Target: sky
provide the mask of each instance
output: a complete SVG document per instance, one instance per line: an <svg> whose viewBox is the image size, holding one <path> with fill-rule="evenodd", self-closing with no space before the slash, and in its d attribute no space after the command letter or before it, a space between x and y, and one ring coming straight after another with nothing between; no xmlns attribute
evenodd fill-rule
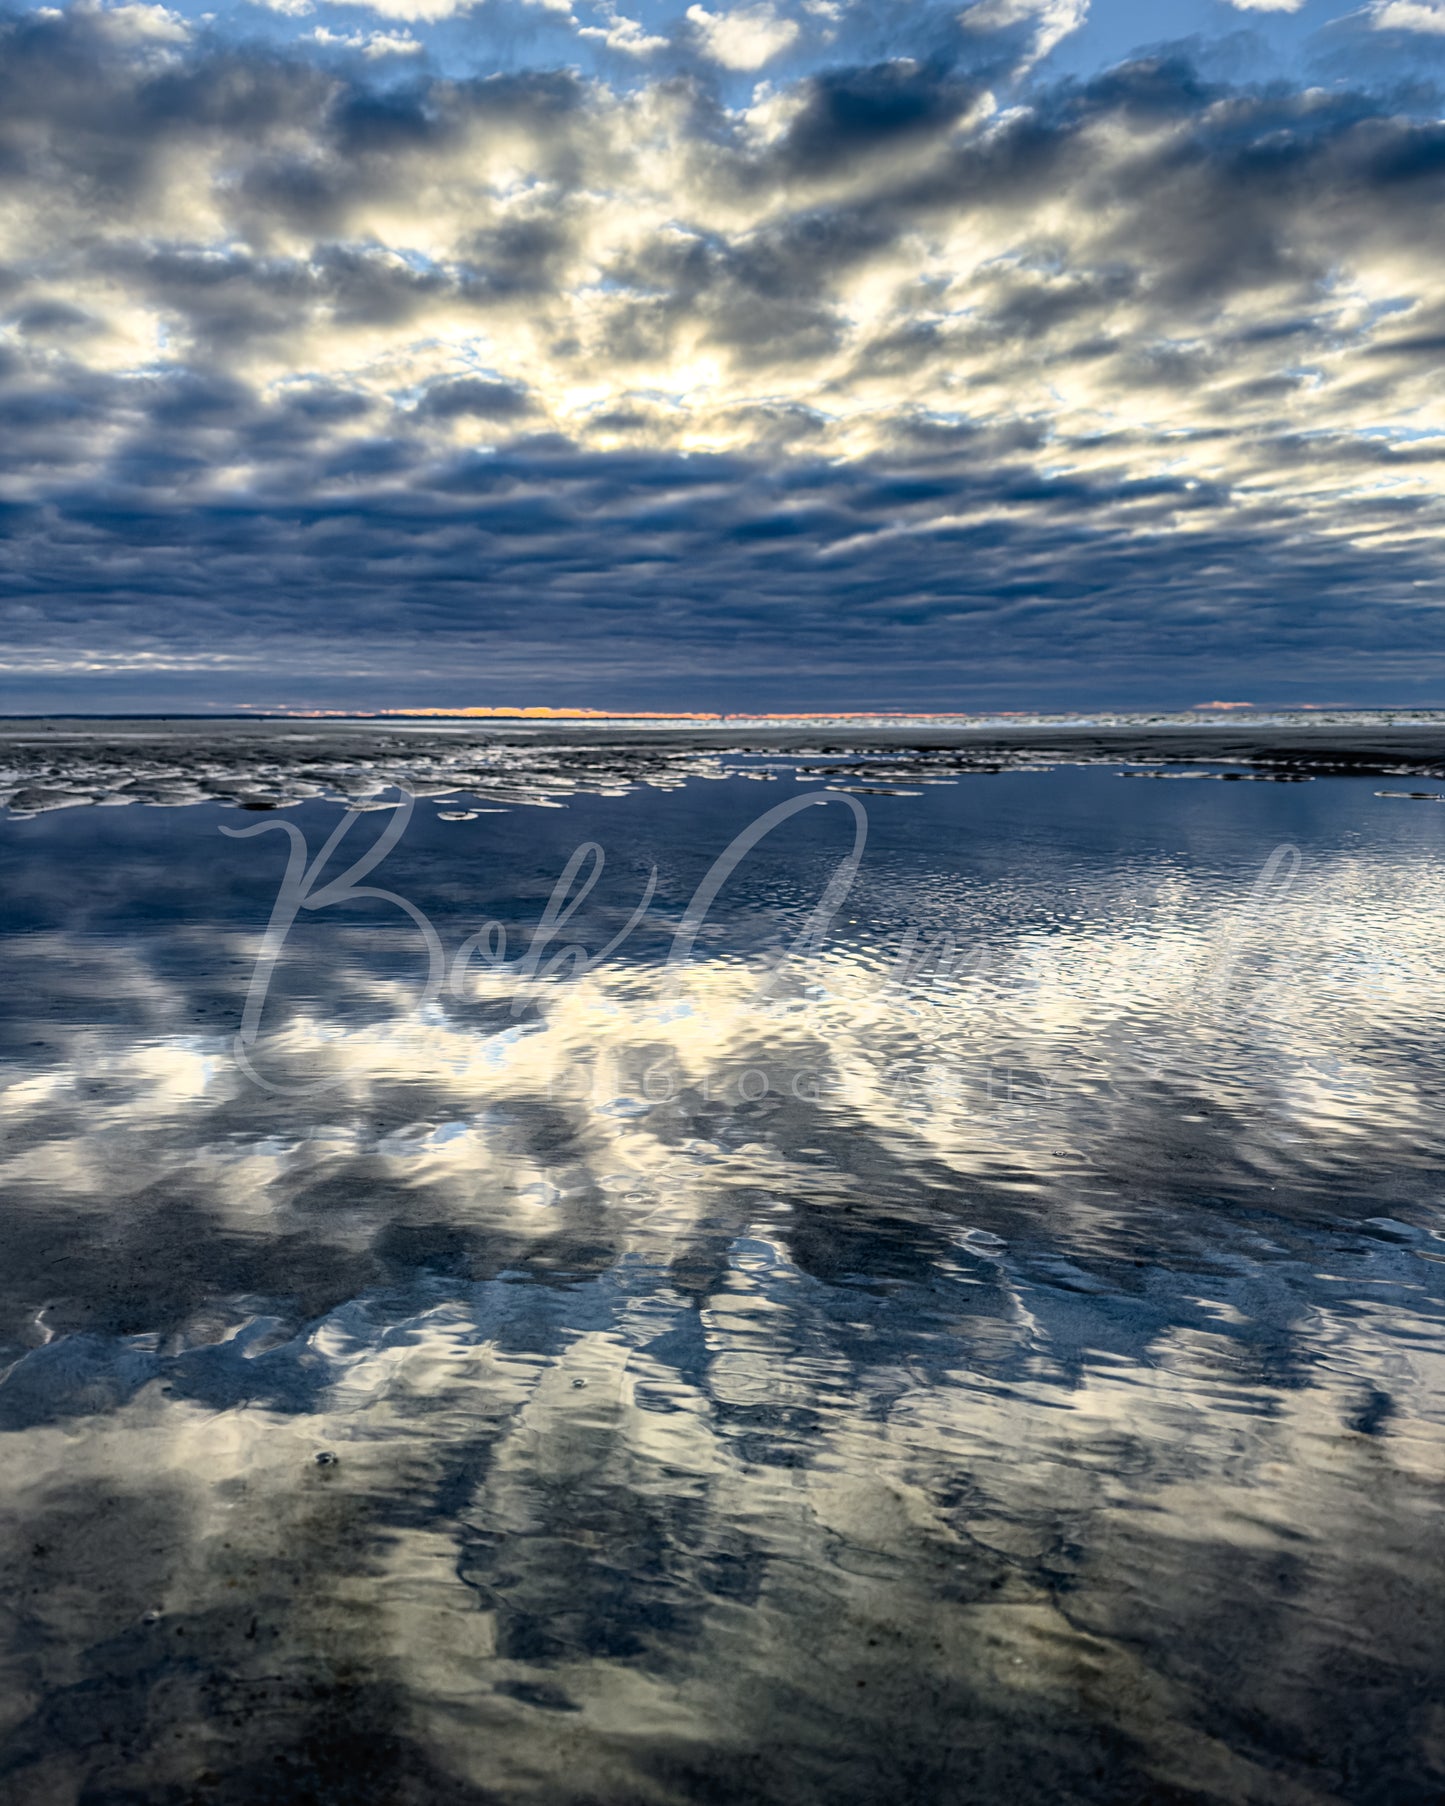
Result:
<svg viewBox="0 0 1445 1806"><path fill-rule="evenodd" d="M542 705L697 710L1176 708L1212 700L1444 707L1445 0L976 0L963 6L864 0L380 0L249 0L220 9L84 2L0 14L0 711L19 712Z"/></svg>

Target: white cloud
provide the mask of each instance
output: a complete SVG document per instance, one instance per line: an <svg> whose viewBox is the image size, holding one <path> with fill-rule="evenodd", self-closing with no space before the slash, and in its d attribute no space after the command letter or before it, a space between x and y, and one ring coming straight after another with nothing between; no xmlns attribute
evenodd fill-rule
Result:
<svg viewBox="0 0 1445 1806"><path fill-rule="evenodd" d="M1445 34L1445 0L1378 0L1372 11L1372 22L1377 29L1409 30Z"/></svg>
<svg viewBox="0 0 1445 1806"><path fill-rule="evenodd" d="M359 51L369 59L392 55L413 55L422 53L423 45L408 32L334 33L323 26L309 34L310 40L329 48L340 48Z"/></svg>
<svg viewBox="0 0 1445 1806"><path fill-rule="evenodd" d="M598 9L607 21L606 27L580 27L578 36L599 40L609 48L637 56L645 56L665 47L668 41L665 37L647 34L639 22L619 15L611 5L603 5ZM540 0L541 4L548 5L552 0Z"/></svg>
<svg viewBox="0 0 1445 1806"><path fill-rule="evenodd" d="M100 15L109 33L136 42L155 44L181 44L189 41L190 29L187 21L178 14L160 5L126 4L105 9Z"/></svg>
<svg viewBox="0 0 1445 1806"><path fill-rule="evenodd" d="M748 71L757 69L792 45L799 35L800 28L796 21L779 16L770 3L737 9L730 13L711 13L698 4L689 7L687 17L700 33L705 54L728 69Z"/></svg>
<svg viewBox="0 0 1445 1806"><path fill-rule="evenodd" d="M984 0L962 14L962 21L971 28L993 30L1032 22L1035 27L1034 39L1023 62L1024 69L1041 60L1064 38L1081 27L1088 18L1089 0Z"/></svg>
<svg viewBox="0 0 1445 1806"><path fill-rule="evenodd" d="M384 17L411 23L427 23L450 17L469 10L479 0L365 0L369 10ZM306 0L281 0L264 0L275 9L287 11L311 10ZM354 4L356 0L331 0L336 4Z"/></svg>
<svg viewBox="0 0 1445 1806"><path fill-rule="evenodd" d="M1306 0L1227 0L1227 3L1239 10L1292 13L1300 10Z"/></svg>

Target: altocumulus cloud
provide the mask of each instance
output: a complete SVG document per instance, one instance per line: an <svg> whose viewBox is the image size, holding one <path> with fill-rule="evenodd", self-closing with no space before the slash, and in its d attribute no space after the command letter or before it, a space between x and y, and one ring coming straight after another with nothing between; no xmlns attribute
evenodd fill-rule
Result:
<svg viewBox="0 0 1445 1806"><path fill-rule="evenodd" d="M1 664L22 685L115 672L156 698L363 701L599 700L640 705L1192 699L1264 666L1280 692L1355 691L1364 658L1381 693L1409 700L1445 643L1440 611L1445 126L1429 91L1223 83L1184 49L1146 55L1085 81L1049 78L1039 58L1087 9L1068 0L911 11L907 52L831 62L817 49L840 7L683 8L663 42L603 73L553 64L441 73L404 32L313 33L288 45L228 42L158 6L44 10L0 23L0 504Z"/></svg>

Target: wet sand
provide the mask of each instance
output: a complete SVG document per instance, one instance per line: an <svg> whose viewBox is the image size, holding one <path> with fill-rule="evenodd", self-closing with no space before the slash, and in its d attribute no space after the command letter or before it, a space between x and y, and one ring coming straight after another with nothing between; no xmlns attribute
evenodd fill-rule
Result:
<svg viewBox="0 0 1445 1806"><path fill-rule="evenodd" d="M1232 767L1241 774L1280 779L1335 774L1445 778L1445 720L1372 715L1210 720L1146 717L1080 721L880 723L876 721L667 723L408 722L367 720L229 719L6 720L0 723L0 801L25 814L90 802L174 804L213 800L263 809L317 797L363 802L387 786L401 786L426 797L463 789L511 806L574 793L615 794L639 784L672 789L691 778L732 776L743 759L776 755L807 760L802 777L900 783L1061 763ZM839 758L862 764L862 774L839 767Z"/></svg>

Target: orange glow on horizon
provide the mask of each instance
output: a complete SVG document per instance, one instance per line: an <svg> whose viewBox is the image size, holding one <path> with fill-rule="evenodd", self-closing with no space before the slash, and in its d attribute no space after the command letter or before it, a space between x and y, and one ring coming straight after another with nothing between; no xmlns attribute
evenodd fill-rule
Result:
<svg viewBox="0 0 1445 1806"><path fill-rule="evenodd" d="M366 710L334 709L276 709L263 712L294 719L507 719L589 721L626 721L631 720L721 722L738 721L776 722L893 719L916 721L968 719L969 710L929 711L898 709L842 709L825 711L727 712L676 710L618 710L537 705L457 707L402 707ZM1027 713L1023 711L992 711L995 716ZM251 709L258 705L239 705Z"/></svg>

